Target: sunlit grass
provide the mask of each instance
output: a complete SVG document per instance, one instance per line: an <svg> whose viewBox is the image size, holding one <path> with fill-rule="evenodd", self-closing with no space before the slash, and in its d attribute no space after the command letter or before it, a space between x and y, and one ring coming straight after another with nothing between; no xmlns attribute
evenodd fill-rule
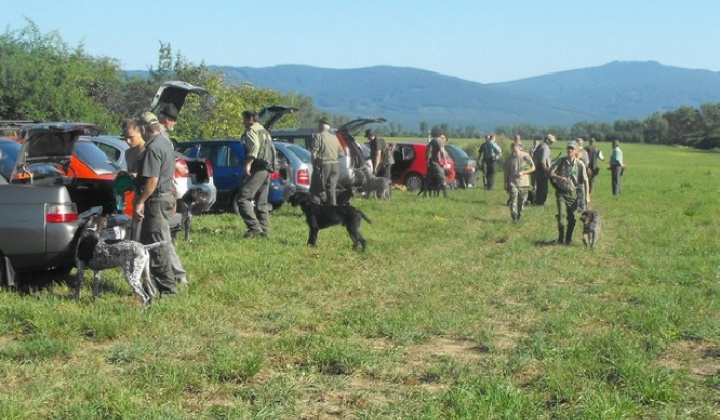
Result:
<svg viewBox="0 0 720 420"><path fill-rule="evenodd" d="M271 239L242 240L244 227L238 215L215 214L196 217L190 243L176 243L191 283L178 297L162 299L143 311L119 272L103 272L102 295L92 301L88 278L79 303L72 300L72 289L61 284L31 295L0 293L0 417L4 419L191 418L709 418L720 416L720 261L718 231L718 155L676 148L623 145L629 167L620 198L611 197L609 170L599 175L592 205L604 220L599 244L592 252L582 246L579 230L572 248L549 245L556 237L554 205L527 208L519 226L511 223L504 191L452 190L448 199L419 197L396 189L391 201L353 200L373 220L362 225L368 244L367 253L352 252L348 235L341 226L321 231L317 248L306 247L307 230L300 210L286 205L271 215Z"/></svg>

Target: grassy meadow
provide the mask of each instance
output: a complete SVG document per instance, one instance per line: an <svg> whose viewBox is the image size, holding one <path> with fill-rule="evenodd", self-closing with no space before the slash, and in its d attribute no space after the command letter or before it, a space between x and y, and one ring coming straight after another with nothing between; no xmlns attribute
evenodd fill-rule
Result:
<svg viewBox="0 0 720 420"><path fill-rule="evenodd" d="M0 292L0 419L407 419L710 419L720 417L720 242L717 212L720 207L720 154L677 148L622 144L628 166L621 197L611 197L609 170L598 175L591 206L600 212L603 225L599 245L592 251L582 246L580 227L576 229L573 247L551 245L557 235L553 192L545 207L527 207L520 225L511 223L500 176L493 191L477 189L450 191L448 199L418 197L413 193L395 189L391 201L357 198L352 201L373 220L361 228L368 242L367 253L352 252L347 234L340 226L321 231L317 248L306 247L307 231L300 209L284 206L271 214L272 238L243 240L244 226L238 215L214 214L196 217L190 243L176 243L191 283L176 297L162 299L143 311L118 270L104 272L101 297L92 301L89 274L79 302L72 300L72 290L62 283L30 295ZM611 146L602 142L602 150L608 160ZM554 147L553 157L565 147L561 142Z"/></svg>

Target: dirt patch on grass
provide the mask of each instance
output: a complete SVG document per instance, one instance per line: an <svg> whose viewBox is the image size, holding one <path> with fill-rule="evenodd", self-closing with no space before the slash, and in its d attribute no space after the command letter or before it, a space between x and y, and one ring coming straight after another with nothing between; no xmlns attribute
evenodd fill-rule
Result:
<svg viewBox="0 0 720 420"><path fill-rule="evenodd" d="M671 344L668 348L658 360L660 366L674 370L684 370L693 376L701 380L714 375L720 375L720 345L704 340L684 340Z"/></svg>

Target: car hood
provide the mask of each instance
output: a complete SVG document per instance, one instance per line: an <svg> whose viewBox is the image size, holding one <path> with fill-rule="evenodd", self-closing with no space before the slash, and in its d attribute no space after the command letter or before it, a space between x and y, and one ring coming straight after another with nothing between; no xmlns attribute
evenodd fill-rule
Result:
<svg viewBox="0 0 720 420"><path fill-rule="evenodd" d="M179 113L185 102L186 97L190 93L201 95L207 94L208 92L205 88L193 85L189 83L181 81L166 81L160 85L151 103L150 108L151 112L158 114L157 113L161 107L171 102L176 108Z"/></svg>
<svg viewBox="0 0 720 420"><path fill-rule="evenodd" d="M76 142L81 135L98 135L105 132L105 127L84 123L43 123L24 126L21 131L23 139L22 145L15 164L15 172L27 165L42 163L58 164L66 167L73 154L73 150Z"/></svg>

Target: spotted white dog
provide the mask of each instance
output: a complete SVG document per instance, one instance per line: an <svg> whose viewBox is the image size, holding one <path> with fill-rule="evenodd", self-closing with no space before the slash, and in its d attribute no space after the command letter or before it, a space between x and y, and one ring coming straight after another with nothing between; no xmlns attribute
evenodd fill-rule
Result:
<svg viewBox="0 0 720 420"><path fill-rule="evenodd" d="M143 306L147 306L151 304L158 293L157 289L150 275L149 264L150 257L148 250L164 245L165 241L148 245L144 245L138 242L127 240L123 240L112 243L106 243L101 237L101 232L107 225L107 221L104 217L96 216L91 216L83 227L78 242L76 253L77 278L75 288L75 299L79 298L80 290L84 281L84 269L94 270L92 290L95 298L99 292L100 271L118 267L122 268L125 279L140 299Z"/></svg>

